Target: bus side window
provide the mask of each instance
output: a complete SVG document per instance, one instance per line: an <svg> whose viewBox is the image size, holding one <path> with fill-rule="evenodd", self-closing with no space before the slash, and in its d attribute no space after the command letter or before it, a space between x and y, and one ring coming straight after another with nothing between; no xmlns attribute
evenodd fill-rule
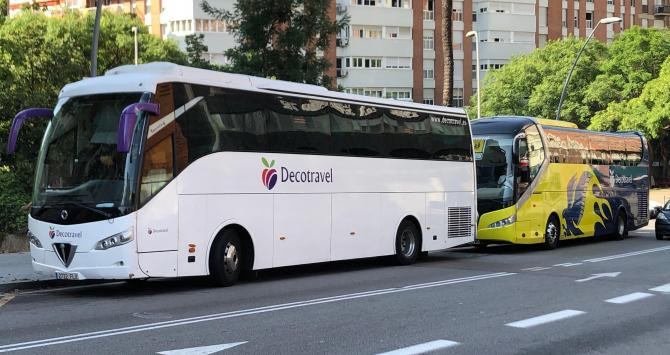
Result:
<svg viewBox="0 0 670 355"><path fill-rule="evenodd" d="M159 142L154 145L145 152L144 161L141 177L140 203L143 204L152 196L172 180L174 174L173 163L173 148L172 135L164 138Z"/></svg>
<svg viewBox="0 0 670 355"><path fill-rule="evenodd" d="M529 183L533 181L537 175L545 159L545 154L543 145L541 137L539 132L536 126L530 126L525 130L528 149L529 179Z"/></svg>

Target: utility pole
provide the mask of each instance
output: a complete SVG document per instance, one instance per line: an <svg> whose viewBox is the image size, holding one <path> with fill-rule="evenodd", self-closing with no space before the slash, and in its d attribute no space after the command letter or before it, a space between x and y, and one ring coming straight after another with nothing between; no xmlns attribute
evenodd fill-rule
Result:
<svg viewBox="0 0 670 355"><path fill-rule="evenodd" d="M102 9L102 0L96 0L96 9L95 20L94 24L92 45L91 56L91 71L90 76L93 77L97 76L97 60L98 44L98 40L100 28L100 20Z"/></svg>

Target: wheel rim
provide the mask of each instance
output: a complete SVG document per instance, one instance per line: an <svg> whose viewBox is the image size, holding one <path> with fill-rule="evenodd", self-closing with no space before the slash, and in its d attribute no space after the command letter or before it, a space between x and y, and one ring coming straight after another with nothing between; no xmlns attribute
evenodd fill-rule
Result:
<svg viewBox="0 0 670 355"><path fill-rule="evenodd" d="M556 241L558 237L558 230L554 222L550 221L547 225L545 237L547 242L550 244L554 244Z"/></svg>
<svg viewBox="0 0 670 355"><path fill-rule="evenodd" d="M230 274L234 273L237 269L239 264L239 258L238 251L235 245L231 243L228 243L225 249L224 254L224 265L226 273Z"/></svg>
<svg viewBox="0 0 670 355"><path fill-rule="evenodd" d="M410 230L406 230L402 232L400 240L400 251L404 256L409 257L413 254L416 247L416 239L413 232Z"/></svg>
<svg viewBox="0 0 670 355"><path fill-rule="evenodd" d="M619 217L617 227L617 231L618 235L623 235L624 233L625 225L623 217Z"/></svg>

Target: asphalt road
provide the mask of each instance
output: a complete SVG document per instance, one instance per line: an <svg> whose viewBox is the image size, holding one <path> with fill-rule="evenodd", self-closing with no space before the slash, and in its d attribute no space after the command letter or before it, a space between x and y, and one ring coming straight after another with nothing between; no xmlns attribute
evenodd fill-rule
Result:
<svg viewBox="0 0 670 355"><path fill-rule="evenodd" d="M205 354L213 352L255 354L374 354L398 350L400 355L432 350L437 353L492 354L580 354L668 354L670 350L670 241L656 241L651 229L645 229L622 241L587 241L564 242L558 250L544 251L526 247L498 246L482 251L466 248L433 254L411 267L390 266L384 260L374 259L264 271L258 279L229 288L213 288L204 279L156 280L138 284L120 283L34 291L26 290L0 298L0 352L59 354L132 354L136 353Z"/></svg>

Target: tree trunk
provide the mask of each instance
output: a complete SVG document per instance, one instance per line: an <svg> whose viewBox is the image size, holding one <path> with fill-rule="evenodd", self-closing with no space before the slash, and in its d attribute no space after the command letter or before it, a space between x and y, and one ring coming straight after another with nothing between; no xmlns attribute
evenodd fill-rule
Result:
<svg viewBox="0 0 670 355"><path fill-rule="evenodd" d="M444 60L443 63L444 75L443 98L442 104L446 106L451 106L453 97L453 73L454 67L453 46L452 15L453 5L452 0L442 0L442 11L443 33L442 42L443 40L443 56Z"/></svg>

